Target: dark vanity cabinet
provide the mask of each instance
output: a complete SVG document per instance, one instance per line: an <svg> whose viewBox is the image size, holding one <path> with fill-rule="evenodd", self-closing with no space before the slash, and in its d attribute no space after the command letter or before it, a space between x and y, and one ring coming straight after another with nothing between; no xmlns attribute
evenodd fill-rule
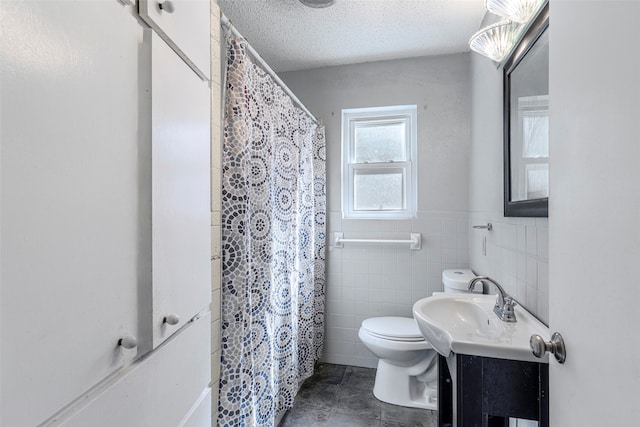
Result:
<svg viewBox="0 0 640 427"><path fill-rule="evenodd" d="M438 403L438 427L452 427L455 413L458 427L508 427L510 418L533 420L538 421L538 427L548 427L548 383L549 373L547 364L464 355L455 355L455 374L451 376L446 358L439 356Z"/></svg>

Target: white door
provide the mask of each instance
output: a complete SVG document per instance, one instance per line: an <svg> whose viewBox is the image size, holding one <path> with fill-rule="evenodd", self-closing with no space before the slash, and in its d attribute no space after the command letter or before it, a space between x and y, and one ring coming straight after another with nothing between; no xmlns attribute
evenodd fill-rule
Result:
<svg viewBox="0 0 640 427"><path fill-rule="evenodd" d="M194 70L203 79L209 80L210 76L210 0L139 0L139 15L177 52Z"/></svg>
<svg viewBox="0 0 640 427"><path fill-rule="evenodd" d="M640 426L640 217L640 4L638 0L615 2L584 2L553 0L550 6L550 88L551 186L549 219L550 289L550 329L563 335L568 351L564 366L550 360L550 419L552 427Z"/></svg>
<svg viewBox="0 0 640 427"><path fill-rule="evenodd" d="M160 37L153 33L151 41L152 45L152 251L153 347L156 347L198 313L207 307L211 299L210 241L210 98L208 85L200 79L172 50Z"/></svg>
<svg viewBox="0 0 640 427"><path fill-rule="evenodd" d="M36 426L137 355L136 347L128 350L116 345L121 337L138 335L138 273L150 269L138 256L140 224L150 218L150 212L139 212L138 103L138 47L142 40L142 29L129 10L116 1L94 2L2 2L1 25L2 201L1 230L2 260L2 344L0 425L7 426Z"/></svg>

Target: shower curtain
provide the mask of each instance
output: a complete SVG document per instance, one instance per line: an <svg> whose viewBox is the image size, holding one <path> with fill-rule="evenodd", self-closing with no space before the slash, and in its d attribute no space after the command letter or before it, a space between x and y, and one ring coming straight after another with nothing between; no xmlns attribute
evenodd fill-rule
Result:
<svg viewBox="0 0 640 427"><path fill-rule="evenodd" d="M222 339L218 418L219 426L273 426L277 417L290 407L301 382L312 374L314 365L322 350L324 331L324 312L325 190L326 184L324 127L318 125L302 111L270 76L248 56L246 40L229 35L227 39L227 63L223 153L222 214L223 269L222 274Z"/></svg>

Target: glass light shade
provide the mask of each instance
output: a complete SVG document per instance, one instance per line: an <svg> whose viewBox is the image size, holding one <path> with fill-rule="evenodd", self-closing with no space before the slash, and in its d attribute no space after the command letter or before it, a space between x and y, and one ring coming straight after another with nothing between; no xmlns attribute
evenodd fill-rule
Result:
<svg viewBox="0 0 640 427"><path fill-rule="evenodd" d="M541 3L541 0L485 0L485 6L490 12L519 23L524 23L528 21L532 15L539 7Z"/></svg>
<svg viewBox="0 0 640 427"><path fill-rule="evenodd" d="M469 42L470 49L497 62L501 62L512 47L513 45L519 24L511 21L502 21L484 28L479 31L472 36Z"/></svg>
<svg viewBox="0 0 640 427"><path fill-rule="evenodd" d="M299 0L303 5L314 8L325 8L331 6L335 3L335 0Z"/></svg>

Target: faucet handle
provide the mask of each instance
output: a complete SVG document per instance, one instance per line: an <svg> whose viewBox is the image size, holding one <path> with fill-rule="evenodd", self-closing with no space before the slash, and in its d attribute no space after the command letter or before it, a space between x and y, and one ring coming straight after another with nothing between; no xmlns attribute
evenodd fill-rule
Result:
<svg viewBox="0 0 640 427"><path fill-rule="evenodd" d="M510 295L503 296L503 304L501 308L497 301L494 308L494 312L502 321L506 322L513 323L517 321L515 312L514 308L517 303Z"/></svg>
<svg viewBox="0 0 640 427"><path fill-rule="evenodd" d="M518 303L517 303L514 298L509 295L508 295L504 297L504 303L505 307L510 307L511 311Z"/></svg>

